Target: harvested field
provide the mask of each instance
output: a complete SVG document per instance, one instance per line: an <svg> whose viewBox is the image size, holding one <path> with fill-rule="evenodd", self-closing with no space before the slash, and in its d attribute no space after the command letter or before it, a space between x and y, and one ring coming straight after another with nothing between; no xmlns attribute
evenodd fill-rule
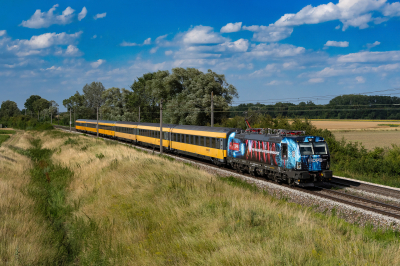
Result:
<svg viewBox="0 0 400 266"><path fill-rule="evenodd" d="M400 121L396 121L374 120L376 121L368 120L312 120L312 124L319 128L323 129L327 129L331 131L354 130L360 131L365 130L395 130L399 128L396 125L400 126Z"/></svg>
<svg viewBox="0 0 400 266"><path fill-rule="evenodd" d="M369 131L339 131L333 132L337 140L341 140L343 136L346 141L357 142L361 142L366 149L371 150L377 147L387 147L391 148L392 144L400 145L400 131L392 131L394 130L386 131L381 131L371 130Z"/></svg>

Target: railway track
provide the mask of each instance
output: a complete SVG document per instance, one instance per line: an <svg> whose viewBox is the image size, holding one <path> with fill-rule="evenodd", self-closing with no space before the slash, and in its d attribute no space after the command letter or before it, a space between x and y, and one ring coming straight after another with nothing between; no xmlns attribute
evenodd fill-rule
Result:
<svg viewBox="0 0 400 266"><path fill-rule="evenodd" d="M400 220L400 207L392 205L362 197L360 197L337 191L321 187L317 187L317 190L313 189L308 189L297 187L293 187L286 184L280 184L285 188L301 192L307 194L327 199L335 202L339 202L354 207ZM230 173L235 176L240 175L256 180L272 184L276 184L276 182L272 180L250 175L251 174L239 173L232 169L219 167L209 162L197 158L173 154L168 154L168 156L183 160L189 161L202 166L215 169L218 171L222 171L226 173ZM339 184L343 186L356 187L359 189L365 188L375 192L379 191L382 193L393 195L400 198L400 192L392 189L379 187L378 186L363 184L353 181L347 181L347 183L338 178L334 178L334 184ZM114 140L124 144L128 144L153 153L153 149L143 147L119 140ZM56 126L54 127L69 131L69 127L65 126ZM76 132L75 127L70 130ZM88 136L96 136L88 134Z"/></svg>

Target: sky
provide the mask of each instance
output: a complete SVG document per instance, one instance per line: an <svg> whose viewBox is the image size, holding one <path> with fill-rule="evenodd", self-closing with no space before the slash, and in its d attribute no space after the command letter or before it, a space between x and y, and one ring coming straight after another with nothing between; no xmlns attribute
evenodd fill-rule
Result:
<svg viewBox="0 0 400 266"><path fill-rule="evenodd" d="M193 67L205 72L209 69L219 74L224 74L228 83L236 86L239 96L233 105L250 102L273 103L280 101L296 103L311 100L318 104L327 103L335 96L379 91L373 94L399 96L400 80L400 2L381 0L300 1L296 0L276 1L234 1L205 0L201 1L110 1L102 0L38 1L15 0L0 2L0 101L13 100L21 110L29 95L38 95L49 100L55 100L63 112L62 100L68 98L77 91L81 93L84 85L98 80L107 88L115 87L128 89L136 79L146 73L182 67Z"/></svg>

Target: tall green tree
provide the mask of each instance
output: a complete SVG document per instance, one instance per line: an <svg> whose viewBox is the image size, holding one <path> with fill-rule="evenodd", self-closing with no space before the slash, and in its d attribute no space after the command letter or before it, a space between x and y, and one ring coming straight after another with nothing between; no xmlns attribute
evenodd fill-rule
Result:
<svg viewBox="0 0 400 266"><path fill-rule="evenodd" d="M127 102L129 101L129 96L133 93L123 88L121 89L113 87L106 90L102 93L102 98L104 101L104 103L100 109L102 116L104 119L120 121L137 121L138 118L136 114L130 111L127 106Z"/></svg>
<svg viewBox="0 0 400 266"><path fill-rule="evenodd" d="M37 100L33 103L33 110L36 112L38 112L38 120L39 118L39 113L46 109L48 109L50 106L51 105L49 101L43 98L41 98Z"/></svg>
<svg viewBox="0 0 400 266"><path fill-rule="evenodd" d="M229 106L232 102L233 98L238 96L236 88L232 85L227 83L224 75L215 73L210 69L206 74L195 68L174 68L168 79L170 85L175 86L174 92L176 93L175 97L171 97L166 103L166 121L170 123L192 125L206 125L210 124L211 118L211 92L213 92L214 111L214 123L220 123L225 116L226 118Z"/></svg>
<svg viewBox="0 0 400 266"><path fill-rule="evenodd" d="M33 104L35 101L41 99L41 97L37 95L31 95L26 101L24 105L24 106L27 110L28 111L32 112L34 111Z"/></svg>
<svg viewBox="0 0 400 266"><path fill-rule="evenodd" d="M14 116L20 115L20 111L17 105L14 101L7 100L2 102L0 110L0 117L6 119L7 119Z"/></svg>
<svg viewBox="0 0 400 266"><path fill-rule="evenodd" d="M97 109L96 108L101 106L104 104L104 100L102 98L102 93L106 90L101 82L93 82L90 84L86 84L83 88L83 94L86 102L86 106L89 108Z"/></svg>
<svg viewBox="0 0 400 266"><path fill-rule="evenodd" d="M132 110L138 110L139 105L141 108L141 121L154 122L159 121L159 104L161 99L165 100L164 111L165 122L180 124L199 125L206 125L210 123L211 117L211 92L214 92L214 106L216 111L214 115L215 123L221 122L227 111L234 97L237 97L237 92L235 87L227 83L224 75L220 75L210 70L206 74L194 68L174 68L171 75L168 71L160 71L152 73L148 73L139 78L132 84L131 88L134 92L129 96L128 107Z"/></svg>

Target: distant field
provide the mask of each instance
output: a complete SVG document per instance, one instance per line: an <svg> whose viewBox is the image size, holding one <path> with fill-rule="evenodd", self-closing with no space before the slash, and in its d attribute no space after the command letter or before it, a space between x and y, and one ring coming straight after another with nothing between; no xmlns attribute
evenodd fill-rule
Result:
<svg viewBox="0 0 400 266"><path fill-rule="evenodd" d="M400 145L400 121L364 120L313 120L312 124L318 128L327 129L333 132L338 141L344 137L346 141L357 142L361 142L364 147L371 150L375 147L391 147L392 144Z"/></svg>
<svg viewBox="0 0 400 266"><path fill-rule="evenodd" d="M364 130L396 130L400 125L400 121L396 121L374 120L312 120L312 124L318 128L327 129L332 131L353 130L361 131Z"/></svg>

